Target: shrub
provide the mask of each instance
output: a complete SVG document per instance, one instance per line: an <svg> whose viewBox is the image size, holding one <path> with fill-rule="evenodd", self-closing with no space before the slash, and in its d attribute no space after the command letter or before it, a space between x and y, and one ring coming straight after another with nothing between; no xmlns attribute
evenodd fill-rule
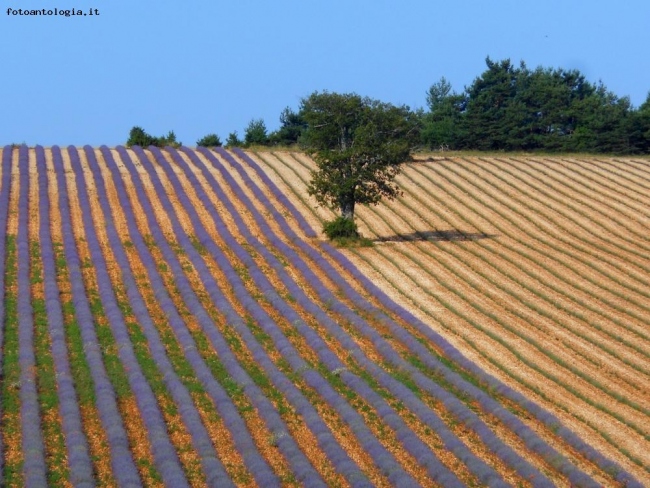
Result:
<svg viewBox="0 0 650 488"><path fill-rule="evenodd" d="M222 146L222 142L217 134L212 133L205 136L201 139L197 141L196 145L202 147L218 147Z"/></svg>
<svg viewBox="0 0 650 488"><path fill-rule="evenodd" d="M167 136L157 138L155 145L159 147L170 146L176 148L181 147L182 143L177 141L174 131L169 131Z"/></svg>
<svg viewBox="0 0 650 488"><path fill-rule="evenodd" d="M267 133L267 129L263 120L264 119L251 120L245 131L245 137L244 141L246 146L257 145L268 145L269 141Z"/></svg>
<svg viewBox="0 0 650 488"><path fill-rule="evenodd" d="M240 140L236 131L229 133L227 140L226 141L226 147L242 147L244 143Z"/></svg>
<svg viewBox="0 0 650 488"><path fill-rule="evenodd" d="M354 220L338 216L335 220L323 223L323 232L330 240L343 247L352 246L372 246L372 241L366 238L362 237Z"/></svg>
<svg viewBox="0 0 650 488"><path fill-rule="evenodd" d="M335 220L327 222L323 225L323 232L330 240L334 240L338 238L350 238L354 239L359 237L358 228L354 220L339 216Z"/></svg>
<svg viewBox="0 0 650 488"><path fill-rule="evenodd" d="M126 147L137 146L145 148L149 146L155 146L159 147L170 146L177 148L183 144L177 141L174 131L169 131L167 136L159 137L154 137L147 133L140 126L134 126L129 133L129 138L126 143Z"/></svg>
<svg viewBox="0 0 650 488"><path fill-rule="evenodd" d="M129 134L129 138L126 143L126 146L129 147L136 145L145 148L151 145L155 145L157 141L155 137L152 136L145 132L142 128L138 126L134 126L131 130Z"/></svg>

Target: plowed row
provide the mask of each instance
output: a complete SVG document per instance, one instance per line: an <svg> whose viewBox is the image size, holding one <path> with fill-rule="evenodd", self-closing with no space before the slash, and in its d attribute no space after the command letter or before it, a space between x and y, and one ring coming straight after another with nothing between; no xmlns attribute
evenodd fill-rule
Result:
<svg viewBox="0 0 650 488"><path fill-rule="evenodd" d="M374 248L337 251L317 236L322 220L331 214L313 205L304 191L313 163L302 154L192 149L26 148L3 148L0 171L0 288L5 295L0 309L1 485L6 486L460 486L639 486L648 482L650 338L649 210L650 167L643 161L454 159L411 163L399 180L405 195L396 203L358 211L363 233L377 241Z"/></svg>
<svg viewBox="0 0 650 488"><path fill-rule="evenodd" d="M647 160L521 157L517 158L437 157L408 164L398 181L404 193L398 201L356 210L362 233L376 242L373 248L346 250L348 258L392 297L440 333L485 370L550 411L584 439L647 482L650 463L650 245L650 165ZM304 190L314 163L299 153L258 153L255 159L317 229L333 215L327 209L314 208Z"/></svg>

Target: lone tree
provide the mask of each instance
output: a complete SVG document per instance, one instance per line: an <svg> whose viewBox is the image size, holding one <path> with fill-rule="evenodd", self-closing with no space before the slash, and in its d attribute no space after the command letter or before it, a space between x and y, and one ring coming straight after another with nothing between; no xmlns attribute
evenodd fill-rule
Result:
<svg viewBox="0 0 650 488"><path fill-rule="evenodd" d="M392 199L401 194L394 182L403 162L407 160L418 137L418 125L416 117L407 106L398 107L355 94L320 93L316 92L301 101L300 114L307 126L301 138L301 144L318 165L317 170L312 171L308 191L321 204L340 211L343 219L354 221L355 204L376 204L384 197Z"/></svg>

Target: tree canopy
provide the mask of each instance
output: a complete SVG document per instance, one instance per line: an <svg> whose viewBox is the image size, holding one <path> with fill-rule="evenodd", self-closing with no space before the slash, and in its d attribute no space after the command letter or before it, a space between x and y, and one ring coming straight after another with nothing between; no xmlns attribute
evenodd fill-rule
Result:
<svg viewBox="0 0 650 488"><path fill-rule="evenodd" d="M601 83L589 83L578 70L539 68L530 70L523 61L517 67L510 60L494 61L487 56L486 61L487 69L461 94L456 94L444 77L430 88L426 94L429 112L424 114L421 141L432 150L443 146L452 149L495 150L542 150L547 151L629 153L647 152L650 140L647 136L650 123L643 113L643 107L634 110L628 97L618 97Z"/></svg>
<svg viewBox="0 0 650 488"><path fill-rule="evenodd" d="M234 132L229 133L228 137L227 137L225 146L228 147L240 147L244 145L244 142L240 140L237 131L232 131Z"/></svg>
<svg viewBox="0 0 650 488"><path fill-rule="evenodd" d="M218 147L223 145L218 135L214 133L210 133L197 141L196 145L202 147Z"/></svg>
<svg viewBox="0 0 650 488"><path fill-rule="evenodd" d="M629 97L616 95L601 82L591 83L579 70L571 69L538 67L531 70L523 61L516 65L509 59L496 61L488 56L485 61L486 69L460 92L454 91L449 81L443 76L425 92L426 108L411 113L407 107L391 107L409 122L407 146L414 145L411 122L418 120L418 142L420 147L438 150L537 151L556 152L579 152L642 154L650 152L650 96L638 109L632 106ZM239 140L236 132L230 134L226 146L285 146L301 144L321 152L321 159L327 157L333 162L352 156L350 142L363 133L362 127L369 127L370 114L381 112L373 109L380 107L386 109L391 105L352 94L316 93L302 99L298 112L287 107L280 113L280 128L269 133L262 119L253 119L246 128L244 141ZM331 120L314 130L328 112ZM397 139L392 134L388 139L394 149ZM368 145L364 142L357 142L355 147ZM358 191L360 198L363 191L363 184ZM343 137L338 131L342 126L344 130ZM382 133L380 138L387 139L387 133Z"/></svg>
<svg viewBox="0 0 650 488"><path fill-rule="evenodd" d="M344 94L324 92L315 92L301 102L300 115L307 125L300 140L307 153L315 160L317 167L308 186L308 191L319 203L340 211L343 218L354 220L355 204L376 204L383 198L391 199L399 195L399 189L394 182L402 163L408 159L417 135L417 119L407 106L398 107L352 93Z"/></svg>
<svg viewBox="0 0 650 488"><path fill-rule="evenodd" d="M146 148L146 147L151 146L163 147L166 146L179 147L183 144L177 141L174 131L169 131L167 136L155 137L144 131L144 129L138 126L134 126L130 131L128 139L125 146L130 147L134 145Z"/></svg>
<svg viewBox="0 0 650 488"><path fill-rule="evenodd" d="M248 146L253 145L268 145L268 138L267 129L263 119L252 119L249 123L245 131L244 140L244 145Z"/></svg>

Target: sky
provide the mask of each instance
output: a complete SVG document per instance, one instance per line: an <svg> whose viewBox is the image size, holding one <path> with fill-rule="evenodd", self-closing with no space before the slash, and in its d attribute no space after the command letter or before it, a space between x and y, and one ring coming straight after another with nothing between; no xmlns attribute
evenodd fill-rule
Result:
<svg viewBox="0 0 650 488"><path fill-rule="evenodd" d="M189 146L211 132L223 139L236 130L241 138L250 120L263 118L269 131L278 129L280 112L287 106L297 111L301 99L316 91L351 92L410 108L426 107L426 90L444 76L459 93L486 69L485 59L525 61L528 67L579 69L592 83L600 80L618 96L629 96L634 106L642 104L650 90L650 0L557 0L401 0L215 0L173 1L71 0L4 0L0 13L0 144L113 146L125 143L132 126L139 126L154 137L174 131L179 141ZM78 9L88 15L13 16L13 10Z"/></svg>

